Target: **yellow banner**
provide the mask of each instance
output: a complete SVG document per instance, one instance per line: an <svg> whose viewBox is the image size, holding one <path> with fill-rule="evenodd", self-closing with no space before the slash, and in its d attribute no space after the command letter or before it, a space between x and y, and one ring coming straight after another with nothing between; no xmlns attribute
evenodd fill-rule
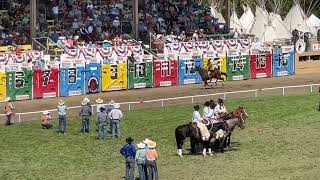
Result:
<svg viewBox="0 0 320 180"><path fill-rule="evenodd" d="M102 67L102 91L107 91L120 90L127 89L127 64L103 64Z"/></svg>

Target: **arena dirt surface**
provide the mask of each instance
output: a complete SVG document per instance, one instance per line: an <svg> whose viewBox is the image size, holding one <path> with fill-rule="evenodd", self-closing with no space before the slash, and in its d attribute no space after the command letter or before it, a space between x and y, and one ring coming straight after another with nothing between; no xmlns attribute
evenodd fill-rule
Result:
<svg viewBox="0 0 320 180"><path fill-rule="evenodd" d="M132 90L108 92L81 96L67 97L61 98L65 100L68 107L80 105L81 100L85 97L90 98L92 103L99 97L106 101L112 99L118 102L138 101L163 98L164 98L193 95L233 91L255 89L259 89L263 88L305 84L320 83L320 74L318 69L313 72L309 72L309 74L272 78L259 79L240 81L228 81L224 82L224 86L220 83L212 89L203 89L203 84L199 84L178 86L157 88L153 88ZM58 100L58 98L52 98L48 99L44 99L21 101L14 102L18 112L22 112L37 111L56 108ZM295 88L287 91L287 92L294 93L305 92L309 89ZM249 96L252 97L252 93L248 95L244 94L236 94L228 96L230 98L237 98ZM262 95L280 95L281 91L275 90L275 91L266 92ZM148 103L139 104L139 108L153 107ZM318 91L318 87L314 90Z"/></svg>

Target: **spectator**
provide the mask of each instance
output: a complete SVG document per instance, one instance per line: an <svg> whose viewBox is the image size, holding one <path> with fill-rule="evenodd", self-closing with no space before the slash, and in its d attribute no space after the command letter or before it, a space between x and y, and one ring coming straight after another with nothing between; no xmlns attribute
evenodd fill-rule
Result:
<svg viewBox="0 0 320 180"><path fill-rule="evenodd" d="M156 161L158 158L158 154L156 148L155 150L156 144L156 142L150 140L146 143L148 143L148 148L146 156L147 162L146 160L146 164L148 172L148 180L158 180L158 171Z"/></svg>
<svg viewBox="0 0 320 180"><path fill-rule="evenodd" d="M116 103L112 100L107 104L106 104L105 108L106 106L106 112L109 116L109 113L112 112L110 111L114 109L114 104ZM112 133L112 120L108 115L107 119L107 123L110 125L110 133Z"/></svg>
<svg viewBox="0 0 320 180"><path fill-rule="evenodd" d="M123 117L122 111L118 108L120 108L120 105L118 104L114 104L114 109L111 110L108 115L111 120L112 132L113 139L114 138L120 138L120 122Z"/></svg>
<svg viewBox="0 0 320 180"><path fill-rule="evenodd" d="M96 45L91 42L93 41L89 41L89 44L87 44L87 48L96 48Z"/></svg>
<svg viewBox="0 0 320 180"><path fill-rule="evenodd" d="M97 119L98 133L99 140L104 140L106 136L106 132L107 118L107 112L106 114L105 109L104 107L100 107L99 111L97 115Z"/></svg>
<svg viewBox="0 0 320 180"><path fill-rule="evenodd" d="M92 114L91 107L89 103L90 103L90 100L88 98L84 98L81 104L82 104L82 106L80 110L80 115L82 118L82 127L81 132L84 133L89 133L90 131L90 117Z"/></svg>
<svg viewBox="0 0 320 180"><path fill-rule="evenodd" d="M128 180L133 180L134 178L134 165L136 153L136 151L135 146L131 143L134 141L131 137L127 137L126 140L127 144L123 146L120 150L120 154L125 158L125 164L126 168L125 179Z"/></svg>
<svg viewBox="0 0 320 180"><path fill-rule="evenodd" d="M102 46L102 48L107 48L111 47L111 46L108 40L104 40Z"/></svg>
<svg viewBox="0 0 320 180"><path fill-rule="evenodd" d="M61 134L65 134L66 132L66 118L67 106L66 106L64 101L62 100L60 100L59 103L58 108L57 106L58 112L59 125L58 133Z"/></svg>
<svg viewBox="0 0 320 180"><path fill-rule="evenodd" d="M145 148L146 146L146 144L142 142L140 142L137 146L139 149L136 153L135 159L137 163L138 167L139 176L140 180L146 180L146 157L147 149Z"/></svg>
<svg viewBox="0 0 320 180"><path fill-rule="evenodd" d="M52 9L53 17L56 23L59 19L59 7L57 4L53 6Z"/></svg>

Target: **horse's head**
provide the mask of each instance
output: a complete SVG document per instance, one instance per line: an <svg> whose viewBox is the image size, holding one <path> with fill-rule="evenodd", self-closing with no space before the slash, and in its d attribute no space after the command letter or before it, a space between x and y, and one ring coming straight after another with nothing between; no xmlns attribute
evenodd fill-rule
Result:
<svg viewBox="0 0 320 180"><path fill-rule="evenodd" d="M200 70L200 66L196 65L198 66L193 66L195 67L191 68L190 72L192 73L196 73L195 72Z"/></svg>
<svg viewBox="0 0 320 180"><path fill-rule="evenodd" d="M248 114L246 112L244 107L240 106L234 111L234 116L238 118L239 118L239 122L236 124L242 129L246 128L245 127L245 121L248 117Z"/></svg>

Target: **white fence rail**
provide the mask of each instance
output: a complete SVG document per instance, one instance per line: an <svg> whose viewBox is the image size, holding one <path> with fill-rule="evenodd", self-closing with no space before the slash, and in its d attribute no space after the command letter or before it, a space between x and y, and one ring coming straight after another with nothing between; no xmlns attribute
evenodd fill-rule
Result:
<svg viewBox="0 0 320 180"><path fill-rule="evenodd" d="M195 99L195 98L213 96L219 96L217 95L223 96L224 99L227 99L227 95L234 94L248 93L252 92L253 93L253 97L257 97L259 96L259 92L263 91L278 90L282 90L282 96L286 96L286 89L299 88L305 87L310 88L310 93L314 92L314 87L316 86L320 87L320 84L310 84L306 85L302 85L288 86L278 87L268 88L258 89L246 90L229 92L225 92L209 94L198 95L190 96L177 97L160 99L148 100L136 102L123 102L118 104L124 105L128 105L128 109L126 110L131 110L133 105L137 104L150 103L157 102L161 102L161 107L164 107L166 102L173 100L190 99L191 99L191 103L194 103ZM21 117L24 115L41 114L44 110L43 111L39 111L20 113L16 113L15 116L16 116L19 123L23 121ZM68 107L68 109L77 109L81 107L82 106L75 106L71 107ZM92 105L92 112L96 112L95 111L97 104L93 104L95 105ZM51 112L55 112L58 110L54 109L47 110ZM0 114L1 117L5 116L5 114Z"/></svg>

